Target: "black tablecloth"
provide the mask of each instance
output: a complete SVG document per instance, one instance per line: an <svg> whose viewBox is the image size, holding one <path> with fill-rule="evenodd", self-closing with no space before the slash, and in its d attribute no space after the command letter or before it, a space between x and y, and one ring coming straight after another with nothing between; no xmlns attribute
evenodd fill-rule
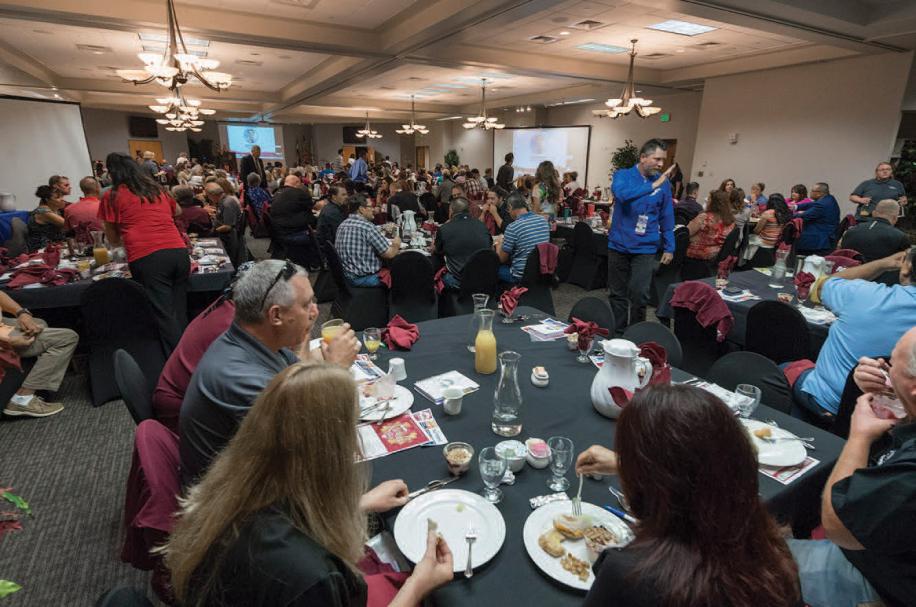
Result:
<svg viewBox="0 0 916 607"><path fill-rule="evenodd" d="M578 363L564 341L532 343L519 324L507 325L496 322L494 327L499 351L511 349L522 354L518 377L524 401L523 430L517 439L562 435L571 438L578 453L596 442L612 448L615 422L599 415L593 408L589 396L590 383L598 370L591 364ZM507 536L504 545L492 561L475 572L473 580L458 579L435 593L435 605L579 605L583 595L544 576L528 557L522 541L523 524L531 511L528 498L551 493L546 484L550 475L549 469L537 470L527 465L518 475L514 486L503 486L504 499L497 506L506 520ZM473 371L473 356L465 347L470 315L419 323L420 339L409 353L380 350L378 365L386 369L390 358L397 356L405 358L408 379L401 384L412 388L415 381L450 370L460 371L480 384L480 390L464 398L461 415L446 416L441 409L414 391L414 412L430 407L449 441L467 441L477 452L504 439L490 431L494 391L499 375L480 376ZM772 512L782 518L818 513L820 492L844 442L835 436L761 405L755 416L764 419L775 419L779 425L801 436L816 436L817 450L810 454L822 462L788 487L760 474L760 491ZM414 491L433 479L449 477L441 447L420 447L372 461L373 482L402 477ZM599 505L618 505L607 489L609 481L586 480L582 500ZM483 488L475 457L470 471L449 487L480 493ZM547 388L536 388L530 381L531 368L540 365L546 367L552 380ZM388 513L385 520L392 529L397 512ZM537 314L532 308L520 308L518 314ZM683 372L675 371L675 380L689 378Z"/></svg>
<svg viewBox="0 0 916 607"><path fill-rule="evenodd" d="M779 292L795 293L795 288L791 279L784 279L785 288L779 289L769 288L770 277L755 270L739 272L733 272L729 278L729 285L743 289L748 289L763 300L776 300ZM751 300L742 302L725 302L734 315L734 324L727 340L742 346L745 342L746 322L748 311L761 300ZM829 325L808 322L811 348L811 357L816 357L828 335ZM668 287L655 315L660 318L671 319L674 315L670 303L674 293L674 289L681 283L674 283ZM702 281L714 286L715 278L707 278Z"/></svg>
<svg viewBox="0 0 916 607"><path fill-rule="evenodd" d="M2 289L15 300L18 304L31 310L72 307L79 307L82 294L92 283L91 279L85 279L63 285L36 288ZM220 292L227 286L234 273L234 269L231 264L225 264L219 271L212 273L195 273L190 276L188 291L192 293L199 292Z"/></svg>
<svg viewBox="0 0 916 607"><path fill-rule="evenodd" d="M595 251L599 256L607 257L608 242L608 238L607 234L592 232ZM552 236L565 239L567 243L573 243L574 231L575 224L570 225L557 223L555 231Z"/></svg>

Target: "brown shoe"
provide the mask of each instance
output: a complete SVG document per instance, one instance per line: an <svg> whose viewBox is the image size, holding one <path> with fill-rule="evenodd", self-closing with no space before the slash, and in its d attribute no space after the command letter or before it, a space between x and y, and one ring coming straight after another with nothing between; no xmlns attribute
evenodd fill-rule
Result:
<svg viewBox="0 0 916 607"><path fill-rule="evenodd" d="M45 417L60 413L64 408L63 403L51 402L47 402L37 396L32 396L27 405L21 405L17 404L13 401L9 401L3 411L5 415L12 416Z"/></svg>

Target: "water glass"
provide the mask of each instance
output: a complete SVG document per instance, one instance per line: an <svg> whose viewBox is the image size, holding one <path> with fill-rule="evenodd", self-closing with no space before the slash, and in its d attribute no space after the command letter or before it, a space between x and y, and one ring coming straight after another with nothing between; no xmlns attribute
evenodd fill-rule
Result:
<svg viewBox="0 0 916 607"><path fill-rule="evenodd" d="M554 491L564 491L569 488L569 481L565 476L572 464L574 451L574 446L571 439L563 437L550 437L547 442L550 452L550 466L553 476L548 482L548 487Z"/></svg>
<svg viewBox="0 0 916 607"><path fill-rule="evenodd" d="M499 503L502 498L502 492L499 487L507 469L508 464L506 458L499 454L494 447L484 447L478 456L478 460L481 477L485 486L483 495L490 503Z"/></svg>
<svg viewBox="0 0 916 607"><path fill-rule="evenodd" d="M748 384L738 384L734 392L741 397L746 397L752 400L748 403L741 402L738 407L739 415L744 418L750 418L760 403L761 399L761 390L756 386Z"/></svg>

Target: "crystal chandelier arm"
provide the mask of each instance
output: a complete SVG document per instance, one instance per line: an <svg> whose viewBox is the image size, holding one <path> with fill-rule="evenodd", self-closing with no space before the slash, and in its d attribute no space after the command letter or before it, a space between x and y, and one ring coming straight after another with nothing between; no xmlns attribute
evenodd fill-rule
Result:
<svg viewBox="0 0 916 607"><path fill-rule="evenodd" d="M124 80L132 82L135 85L142 85L150 83L154 81L158 77L154 74L140 80L135 80L127 78L124 78L124 76L121 76ZM118 70L121 71L140 71L138 70Z"/></svg>

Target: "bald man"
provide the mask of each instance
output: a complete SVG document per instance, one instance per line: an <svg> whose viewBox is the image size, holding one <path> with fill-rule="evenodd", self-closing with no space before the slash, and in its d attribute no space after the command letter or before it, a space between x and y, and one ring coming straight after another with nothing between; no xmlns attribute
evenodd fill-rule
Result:
<svg viewBox="0 0 916 607"><path fill-rule="evenodd" d="M261 183L267 183L268 179L264 167L263 162L260 157L262 152L258 145L253 145L250 150L250 154L243 157L240 166L240 175L243 179L247 179L247 176L252 173L258 174L261 179Z"/></svg>
<svg viewBox="0 0 916 607"><path fill-rule="evenodd" d="M309 227L314 227L318 221L313 213L313 202L308 190L296 175L290 174L285 179L282 186L274 195L270 208L270 218L275 238L279 238L281 242L288 242L294 244L306 243L310 240Z"/></svg>
<svg viewBox="0 0 916 607"><path fill-rule="evenodd" d="M841 247L856 250L864 256L866 262L882 259L909 248L910 244L906 234L894 227L898 219L899 209L899 202L894 199L885 199L877 203L872 212L872 217L861 222L847 231L842 238ZM874 280L883 284L892 285L897 284L898 272L890 271L880 275Z"/></svg>

